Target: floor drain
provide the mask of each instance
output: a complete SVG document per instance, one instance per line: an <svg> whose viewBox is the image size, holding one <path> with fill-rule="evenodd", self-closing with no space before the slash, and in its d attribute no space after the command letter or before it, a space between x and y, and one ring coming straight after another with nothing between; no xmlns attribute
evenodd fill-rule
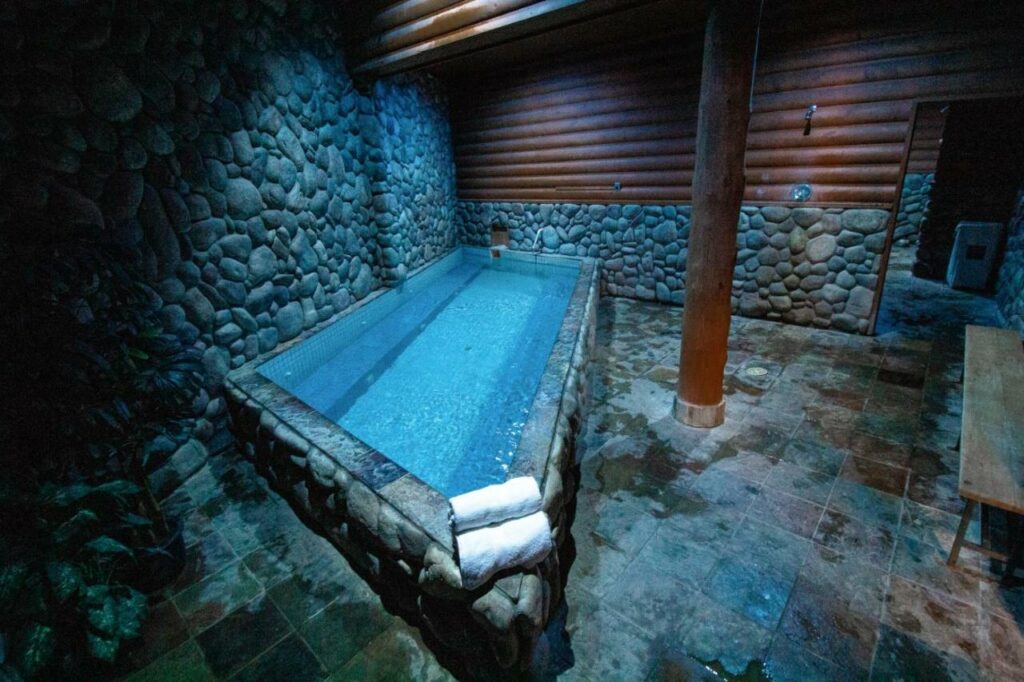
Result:
<svg viewBox="0 0 1024 682"><path fill-rule="evenodd" d="M759 377L764 376L768 374L768 369L761 367L751 367L744 370L744 373L749 376L755 377Z"/></svg>

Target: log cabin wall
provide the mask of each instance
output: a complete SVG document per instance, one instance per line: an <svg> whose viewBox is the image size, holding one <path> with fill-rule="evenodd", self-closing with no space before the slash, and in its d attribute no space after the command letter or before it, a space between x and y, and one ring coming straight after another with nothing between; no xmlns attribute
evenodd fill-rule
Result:
<svg viewBox="0 0 1024 682"><path fill-rule="evenodd" d="M460 198L474 200L645 202L689 202L701 63L701 26L693 34L669 35L653 41L634 41L610 53L604 46L535 67L455 87L453 107L453 131L456 147Z"/></svg>
<svg viewBox="0 0 1024 682"><path fill-rule="evenodd" d="M867 332L899 178L915 101L1019 92L1024 84L1023 8L1016 2L930 3L916 1L873 5L768 1L763 26L747 155L747 185L739 238L733 305L741 314ZM538 248L598 257L605 261L607 290L614 294L672 302L682 302L701 46L701 22L640 41L625 41L451 84L461 229L468 241L484 242L494 221L508 225L513 248ZM793 203L789 197L796 184L810 184L809 202ZM805 136L805 113L810 104L818 105ZM915 150L914 168L927 163L925 150Z"/></svg>
<svg viewBox="0 0 1024 682"><path fill-rule="evenodd" d="M907 172L923 174L934 173L938 158L949 106L948 100L939 102L924 102L919 105L914 123L914 130L908 156Z"/></svg>

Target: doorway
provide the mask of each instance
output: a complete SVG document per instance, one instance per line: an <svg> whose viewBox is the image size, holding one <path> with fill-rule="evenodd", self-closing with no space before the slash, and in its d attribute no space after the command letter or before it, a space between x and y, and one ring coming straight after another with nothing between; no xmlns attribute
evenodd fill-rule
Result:
<svg viewBox="0 0 1024 682"><path fill-rule="evenodd" d="M985 309L1000 262L1005 231L1024 172L1024 97L993 98L919 102L915 106L899 202L894 220L892 243L884 276L883 290L874 332L878 334L946 318L951 323L971 322L972 301L978 301L977 311ZM963 220L999 224L1000 228L992 228L994 263L989 277L971 290L954 290L946 284L947 271L954 249L957 227Z"/></svg>

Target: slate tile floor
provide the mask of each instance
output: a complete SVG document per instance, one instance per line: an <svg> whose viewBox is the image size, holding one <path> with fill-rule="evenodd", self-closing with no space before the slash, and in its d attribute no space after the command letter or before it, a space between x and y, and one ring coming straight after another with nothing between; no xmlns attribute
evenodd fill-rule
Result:
<svg viewBox="0 0 1024 682"><path fill-rule="evenodd" d="M536 677L581 680L678 680L727 678L787 680L904 679L1024 679L1024 587L1001 588L981 556L964 551L959 571L943 565L962 505L956 494L963 323L994 324L992 301L910 278L897 260L875 339L734 318L730 344L727 425L709 432L682 428L669 416L678 348L680 310L623 300L602 302L593 410L581 448L582 483L574 532L579 553L570 575L565 606L537 648ZM134 679L171 680L450 680L416 630L385 611L377 597L325 541L306 529L243 460L226 455L213 461L172 497L171 506L187 520L190 564L146 626L145 646L133 656ZM753 366L769 370L760 377L744 371Z"/></svg>

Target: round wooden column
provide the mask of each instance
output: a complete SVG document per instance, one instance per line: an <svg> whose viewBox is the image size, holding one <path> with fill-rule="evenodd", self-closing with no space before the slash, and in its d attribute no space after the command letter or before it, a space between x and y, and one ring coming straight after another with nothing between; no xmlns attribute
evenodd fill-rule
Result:
<svg viewBox="0 0 1024 682"><path fill-rule="evenodd" d="M744 189L744 159L749 118L749 106L760 2L756 0L710 0L705 34L698 118L691 222L688 249L679 380L673 413L678 420L692 427L714 427L724 422L723 382L731 311L731 292L736 253L736 239L739 211Z"/></svg>

